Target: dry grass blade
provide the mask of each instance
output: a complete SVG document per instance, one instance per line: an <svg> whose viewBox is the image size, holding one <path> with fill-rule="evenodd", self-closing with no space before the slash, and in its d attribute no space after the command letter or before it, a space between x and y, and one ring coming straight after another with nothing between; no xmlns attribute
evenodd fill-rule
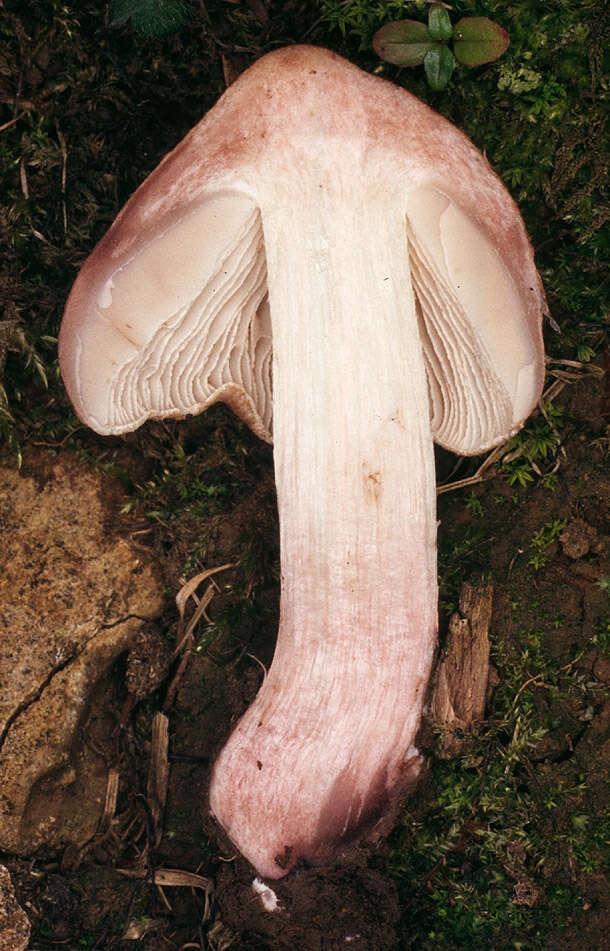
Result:
<svg viewBox="0 0 610 951"><path fill-rule="evenodd" d="M212 880L198 874L182 870L161 868L154 871L150 878L155 885L166 887L187 887L200 889L207 893L211 893L214 887ZM136 879L145 879L149 878L148 872L144 869L115 869L118 873L126 877Z"/></svg>
<svg viewBox="0 0 610 951"><path fill-rule="evenodd" d="M197 601L197 606L186 627L183 627L183 618L181 621L180 629L181 635L180 639L174 650L174 658L179 655L185 645L189 640L199 620L203 616L209 621L205 612L213 597L215 592L214 586L210 583L201 599Z"/></svg>
<svg viewBox="0 0 610 951"><path fill-rule="evenodd" d="M162 886L160 884L156 883L157 890L160 897L167 911L173 912L173 909L164 891Z"/></svg>
<svg viewBox="0 0 610 951"><path fill-rule="evenodd" d="M168 689L164 705L166 710L171 707L176 692L187 665L193 644L193 631L201 616L208 617L205 613L207 607L217 589L214 582L209 585L201 600L197 597L196 593L197 588L202 582L216 574L234 567L231 563L217 567L206 570L196 575L184 584L176 596L176 603L180 618L176 635L177 645L173 653L174 658L183 653L178 669ZM188 623L184 622L187 602L192 597L196 604L196 608Z"/></svg>
<svg viewBox="0 0 610 951"><path fill-rule="evenodd" d="M583 378L585 375L591 375L599 379L604 376L605 372L604 368L594 363L584 363L580 361L565 359L553 359L549 361L549 374L566 382L573 382Z"/></svg>
<svg viewBox="0 0 610 951"><path fill-rule="evenodd" d="M67 213L66 196L67 172L67 150L65 138L56 119L55 123L62 156L61 184L62 206L62 216L64 236L67 235L68 227Z"/></svg>
<svg viewBox="0 0 610 951"><path fill-rule="evenodd" d="M229 563L218 567L206 570L196 575L184 584L176 596L176 603L181 619L184 619L185 608L189 598L194 594L201 582L216 574L234 567L232 563Z"/></svg>
<svg viewBox="0 0 610 951"><path fill-rule="evenodd" d="M20 173L20 180L22 193L25 200L28 201L30 197L28 180L27 175L26 167L24 159L22 158L19 165Z"/></svg>
<svg viewBox="0 0 610 951"><path fill-rule="evenodd" d="M517 692L509 710L509 715L514 711L522 694L530 685L534 685L538 687L542 687L545 689L550 689L551 685L545 683L542 675L536 675L531 677L526 681L522 685Z"/></svg>
<svg viewBox="0 0 610 951"><path fill-rule="evenodd" d="M0 132L4 131L20 120L23 116L27 113L23 112L1 125L0 126Z"/></svg>
<svg viewBox="0 0 610 951"><path fill-rule="evenodd" d="M177 645L174 652L174 656L178 655L190 636L200 618L204 613L214 594L214 584L208 586L201 600L197 597L195 592L202 582L220 572L233 568L233 564L229 563L218 567L206 570L196 575L184 584L176 596L176 604L180 618L177 636ZM195 601L197 606L193 616L185 627L185 613L188 600L192 597Z"/></svg>
<svg viewBox="0 0 610 951"><path fill-rule="evenodd" d="M234 567L231 563L214 568L208 568L184 583L176 596L176 605L180 619L176 636L177 645L174 650L174 659L183 651L178 668L168 689L163 708L168 711L174 701L174 697L187 665L193 646L193 632L197 623L202 616L207 619L206 608L214 596L214 592L219 589L214 582L207 587L203 598L199 599L195 593L201 582L220 572ZM196 605L192 618L186 623L184 617L189 598L193 598Z"/></svg>
<svg viewBox="0 0 610 951"><path fill-rule="evenodd" d="M492 471L488 472L495 463L501 459L506 450L508 443L505 443L500 446L498 446L489 453L477 470L474 475L448 484L437 486L437 495L463 488L476 484L493 477L495 473Z"/></svg>

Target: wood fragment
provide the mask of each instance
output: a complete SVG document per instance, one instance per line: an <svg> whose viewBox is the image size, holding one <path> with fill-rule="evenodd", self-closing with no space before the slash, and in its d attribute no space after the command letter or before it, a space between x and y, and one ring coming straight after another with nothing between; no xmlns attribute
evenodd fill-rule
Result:
<svg viewBox="0 0 610 951"><path fill-rule="evenodd" d="M436 670L433 687L430 716L433 727L441 736L438 754L441 758L452 758L460 753L464 746L467 733L472 732L484 716L489 676L489 664L490 644L488 634L492 611L493 586L487 582L476 585L465 583L460 594L459 609L450 619L447 641Z"/></svg>
<svg viewBox="0 0 610 951"><path fill-rule="evenodd" d="M98 826L97 834L104 834L109 831L116 814L120 774L118 769L110 768L108 775L104 810Z"/></svg>
<svg viewBox="0 0 610 951"><path fill-rule="evenodd" d="M160 844L163 833L163 823L166 803L169 774L168 749L169 748L168 719L163 713L159 712L154 715L152 726L152 746L147 788L147 797L154 827L154 843L155 849Z"/></svg>

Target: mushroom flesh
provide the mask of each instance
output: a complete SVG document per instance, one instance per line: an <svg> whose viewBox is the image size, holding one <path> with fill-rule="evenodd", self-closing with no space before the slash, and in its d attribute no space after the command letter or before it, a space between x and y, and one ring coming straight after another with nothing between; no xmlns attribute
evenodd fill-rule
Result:
<svg viewBox="0 0 610 951"><path fill-rule="evenodd" d="M415 743L438 633L434 441L459 454L479 454L517 431L540 398L544 369L540 322L544 297L523 223L512 199L483 156L455 127L405 91L320 48L298 46L269 53L248 69L137 190L83 267L69 298L60 334L60 363L67 390L81 419L102 434L126 433L152 418L197 414L219 399L230 405L262 439L273 442L280 525L281 579L280 626L273 663L254 702L236 726L213 768L210 808L236 846L265 878L280 878L300 859L323 863L354 839L378 833L401 793L416 778L422 762Z"/></svg>

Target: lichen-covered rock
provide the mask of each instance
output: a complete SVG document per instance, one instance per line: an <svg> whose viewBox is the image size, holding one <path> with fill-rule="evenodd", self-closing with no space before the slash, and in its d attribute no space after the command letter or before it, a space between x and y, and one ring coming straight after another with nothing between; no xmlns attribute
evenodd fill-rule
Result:
<svg viewBox="0 0 610 951"><path fill-rule="evenodd" d="M144 622L161 611L161 583L151 559L134 547L112 527L112 514L103 497L106 478L80 463L73 455L63 455L52 461L43 456L27 459L22 474L10 463L0 466L0 746L0 849L24 854L44 844L81 843L92 835L103 807L107 769L84 741L80 731L90 712L96 688L119 655L127 650Z"/></svg>

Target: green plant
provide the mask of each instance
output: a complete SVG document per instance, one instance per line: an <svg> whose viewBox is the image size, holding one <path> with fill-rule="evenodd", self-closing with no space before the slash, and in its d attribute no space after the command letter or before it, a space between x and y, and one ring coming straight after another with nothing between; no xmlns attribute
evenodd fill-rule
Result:
<svg viewBox="0 0 610 951"><path fill-rule="evenodd" d="M563 408L550 402L541 405L541 413L530 420L522 430L513 437L508 446L508 450L502 461L502 470L509 484L524 487L534 482L536 477L541 480L546 487L553 489L555 484L554 475L558 465L557 454L560 446L561 438L559 431L563 423ZM541 469L545 465L551 467L547 472Z"/></svg>
<svg viewBox="0 0 610 951"><path fill-rule="evenodd" d="M483 505L478 495L472 490L465 503L466 507L473 517L478 518L482 517L483 513Z"/></svg>
<svg viewBox="0 0 610 951"><path fill-rule="evenodd" d="M607 623L601 622L598 629L592 638L592 642L598 647L603 654L610 655L610 621Z"/></svg>
<svg viewBox="0 0 610 951"><path fill-rule="evenodd" d="M400 846L395 849L393 872L405 900L405 917L423 938L417 946L429 951L443 949L504 947L503 934L508 927L515 935L522 935L529 925L525 909L516 899L516 886L526 880L533 892L540 887L536 869L544 861L545 841L538 828L542 814L533 792L522 779L529 757L542 738L543 730L530 718L514 711L487 728L478 738L470 738L467 752L458 760L434 763L428 783L425 817L405 817Z"/></svg>
<svg viewBox="0 0 610 951"><path fill-rule="evenodd" d="M182 0L113 0L111 7L112 20L113 24L121 24L130 20L136 31L149 38L159 37L175 31L184 25L188 18L186 6Z"/></svg>
<svg viewBox="0 0 610 951"><path fill-rule="evenodd" d="M16 355L20 370L28 380L33 376L47 390L49 383L49 368L31 337L18 320L19 319L0 320L0 442L5 442L17 458L18 463L21 464L21 448L14 415L15 405L21 402L21 389L14 385L8 391L3 382L3 372L7 354ZM40 345L55 348L56 341L54 337L42 335L39 340Z"/></svg>
<svg viewBox="0 0 610 951"><path fill-rule="evenodd" d="M547 549L555 542L556 542L566 526L566 520L562 519L554 519L546 523L534 534L529 544L531 554L527 563L537 571L545 565Z"/></svg>
<svg viewBox="0 0 610 951"><path fill-rule="evenodd" d="M467 524L453 533L440 536L438 557L439 573L439 608L447 616L457 610L460 590L465 576L470 573L483 572L485 567L485 549L489 539L485 532L484 526L479 523Z"/></svg>
<svg viewBox="0 0 610 951"><path fill-rule="evenodd" d="M429 8L427 25L419 21L407 20L389 22L379 29L373 38L373 48L380 58L395 65L412 67L423 64L428 84L433 90L440 90L446 87L453 73L456 61L468 67L474 67L499 59L509 46L509 34L498 24L486 17L465 17L452 26L445 4L433 3ZM451 39L453 50L447 45Z"/></svg>

